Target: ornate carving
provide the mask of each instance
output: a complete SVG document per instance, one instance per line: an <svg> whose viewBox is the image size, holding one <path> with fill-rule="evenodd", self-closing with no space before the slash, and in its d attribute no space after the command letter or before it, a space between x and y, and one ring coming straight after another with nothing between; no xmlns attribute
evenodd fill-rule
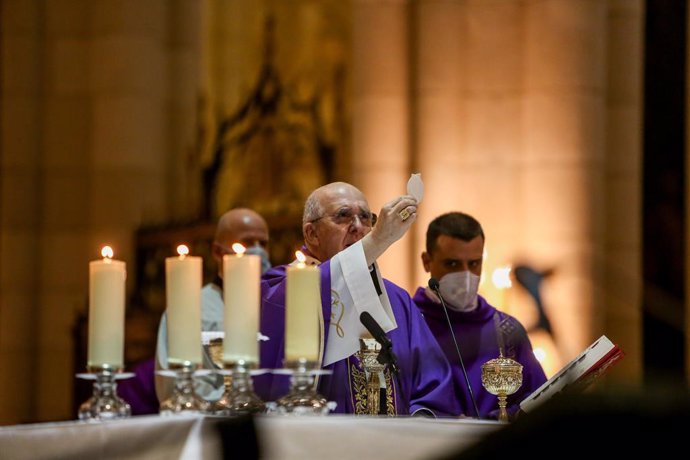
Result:
<svg viewBox="0 0 690 460"><path fill-rule="evenodd" d="M363 415L368 414L367 406L366 375L364 371L359 369L356 361L351 364L351 382L354 398L354 413L357 415Z"/></svg>
<svg viewBox="0 0 690 460"><path fill-rule="evenodd" d="M387 415L396 415L393 380L388 368L378 362L377 358L381 348L379 343L374 339L360 338L360 350L354 355L360 366L353 364L351 370L353 390L355 401L355 414L376 415L380 413L380 400L381 394L380 375L383 371L385 384L386 410Z"/></svg>

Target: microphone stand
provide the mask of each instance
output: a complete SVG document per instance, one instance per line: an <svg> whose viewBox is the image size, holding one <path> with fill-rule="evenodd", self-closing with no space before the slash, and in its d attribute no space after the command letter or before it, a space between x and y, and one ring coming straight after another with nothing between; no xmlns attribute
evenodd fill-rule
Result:
<svg viewBox="0 0 690 460"><path fill-rule="evenodd" d="M403 388L402 382L397 361L397 357L392 349L392 342L388 339L385 344L380 342L381 344L381 349L377 357L377 361L381 364L387 366L397 383L400 390L401 396L405 394Z"/></svg>
<svg viewBox="0 0 690 460"><path fill-rule="evenodd" d="M447 321L453 342L454 343L459 360L461 368L468 390L477 418L481 418L473 391L469 379L460 350L458 343L456 339L452 325L445 302L440 292L439 283L435 278L430 278L428 285L434 291L439 298L441 302Z"/></svg>
<svg viewBox="0 0 690 460"><path fill-rule="evenodd" d="M387 365L392 373L397 377L399 373L399 368L397 362L397 357L392 349L392 344L389 340L386 344L381 343L381 349L377 357L377 360L380 364Z"/></svg>

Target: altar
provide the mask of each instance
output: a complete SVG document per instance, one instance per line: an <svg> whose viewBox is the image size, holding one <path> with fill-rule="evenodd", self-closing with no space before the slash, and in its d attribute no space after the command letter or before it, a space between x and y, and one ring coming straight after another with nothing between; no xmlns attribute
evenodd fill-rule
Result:
<svg viewBox="0 0 690 460"><path fill-rule="evenodd" d="M222 459L224 448L236 449L240 458L253 458L248 453L257 446L262 459L374 459L427 459L458 452L503 426L500 422L469 419L430 419L414 417L373 417L334 415L324 417L310 416L286 416L264 415L246 419L210 416L181 415L168 417L154 416L142 416L121 420L98 422L75 421L0 427L0 451L4 459L51 459L78 458L101 459Z"/></svg>

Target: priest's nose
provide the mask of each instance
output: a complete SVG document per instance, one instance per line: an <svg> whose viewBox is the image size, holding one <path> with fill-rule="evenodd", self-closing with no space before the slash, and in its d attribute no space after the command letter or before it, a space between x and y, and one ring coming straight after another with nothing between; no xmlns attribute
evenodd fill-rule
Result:
<svg viewBox="0 0 690 460"><path fill-rule="evenodd" d="M349 227L349 231L352 233L358 233L364 235L366 232L370 227L364 225L358 216L355 216L351 222Z"/></svg>

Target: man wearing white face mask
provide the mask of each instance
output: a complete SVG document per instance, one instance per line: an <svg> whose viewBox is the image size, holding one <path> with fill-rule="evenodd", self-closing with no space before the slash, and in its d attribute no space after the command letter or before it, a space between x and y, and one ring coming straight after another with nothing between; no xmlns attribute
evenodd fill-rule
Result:
<svg viewBox="0 0 690 460"><path fill-rule="evenodd" d="M426 251L422 253L422 262L426 271L438 282L438 289L447 307L448 318L437 293L428 287L418 287L413 300L423 314L426 321L451 364L460 402L469 416L477 416L473 409L472 392L475 398L480 418L496 418L498 414L496 396L486 392L481 383L481 366L486 362L499 356L499 344L504 347L504 355L514 359L523 365L523 383L520 389L508 398L508 411L512 416L519 408L519 403L547 380L544 372L532 351L532 347L524 328L517 319L494 308L478 293L478 289L482 267L485 238L483 230L479 222L471 216L458 212L451 212L438 217L431 222L427 230L426 241ZM469 392L455 343L453 333L458 344L471 388Z"/></svg>

